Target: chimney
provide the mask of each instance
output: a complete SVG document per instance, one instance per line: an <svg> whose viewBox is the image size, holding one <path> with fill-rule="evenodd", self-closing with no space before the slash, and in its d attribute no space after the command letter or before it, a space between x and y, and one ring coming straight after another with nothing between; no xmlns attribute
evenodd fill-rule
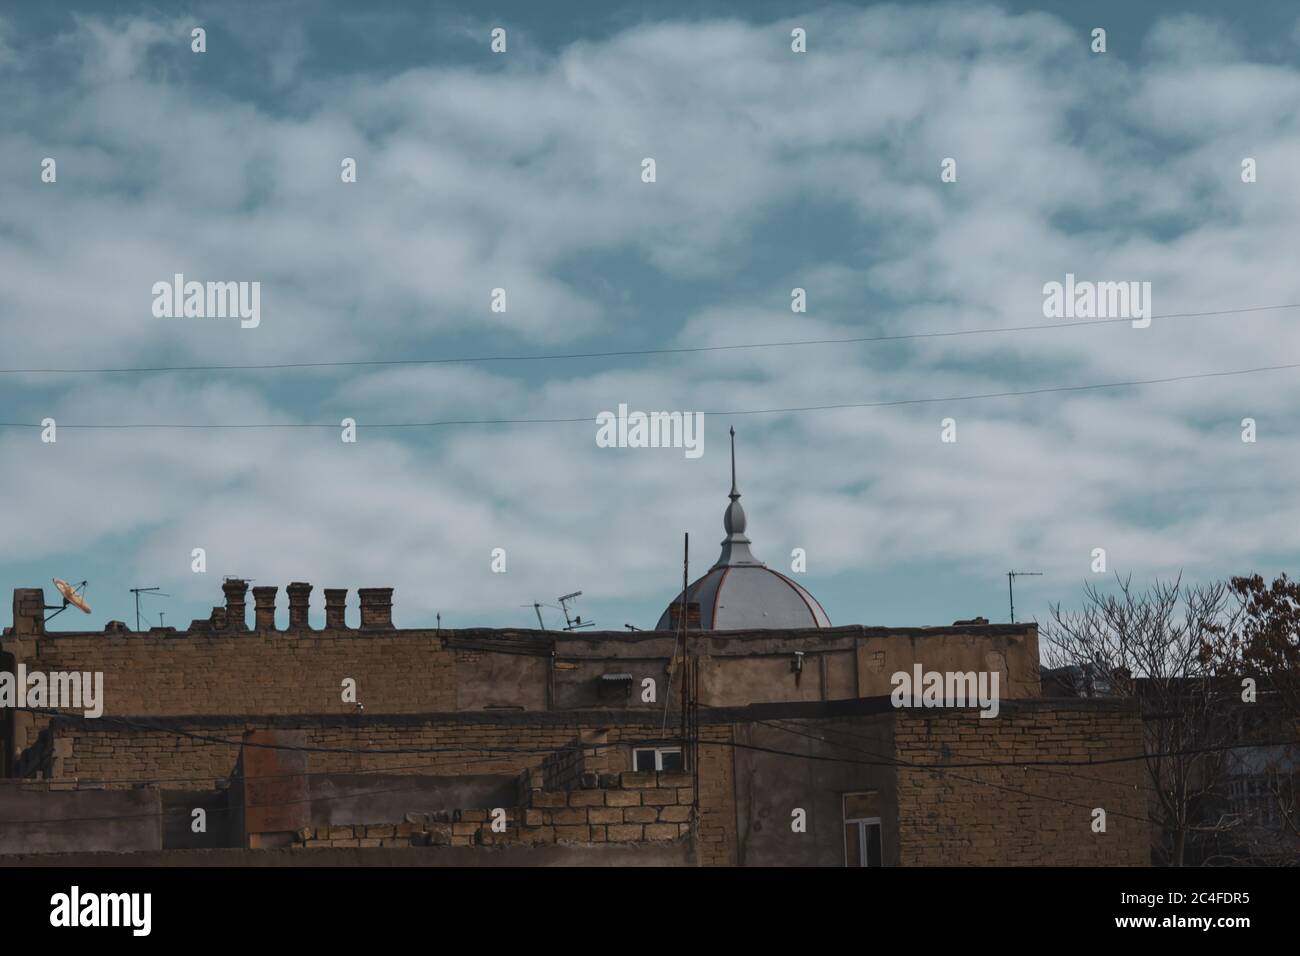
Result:
<svg viewBox="0 0 1300 956"><path fill-rule="evenodd" d="M13 634L18 637L42 635L45 631L44 622L44 591L39 588L16 588L13 593L12 613L13 617Z"/></svg>
<svg viewBox="0 0 1300 956"><path fill-rule="evenodd" d="M360 601L360 624L362 629L393 629L391 614L393 588L363 588L358 590Z"/></svg>
<svg viewBox="0 0 1300 956"><path fill-rule="evenodd" d="M328 589L324 589L326 617L326 629L335 630L343 630L347 628L346 621L346 601L347 589Z"/></svg>
<svg viewBox="0 0 1300 956"><path fill-rule="evenodd" d="M699 602L686 602L686 630L701 630L701 610ZM681 602L677 601L669 605L669 629L675 631L679 629L681 624Z"/></svg>
<svg viewBox="0 0 1300 956"><path fill-rule="evenodd" d="M289 600L289 630L304 630L309 629L309 598L312 587L310 583L294 582L286 587Z"/></svg>
<svg viewBox="0 0 1300 956"><path fill-rule="evenodd" d="M225 626L236 631L246 631L246 597L248 589L248 583L244 579L232 579L224 580L222 587L226 599L225 616Z"/></svg>
<svg viewBox="0 0 1300 956"><path fill-rule="evenodd" d="M275 631L276 601L278 586L260 586L252 588L255 605L255 630L260 631Z"/></svg>

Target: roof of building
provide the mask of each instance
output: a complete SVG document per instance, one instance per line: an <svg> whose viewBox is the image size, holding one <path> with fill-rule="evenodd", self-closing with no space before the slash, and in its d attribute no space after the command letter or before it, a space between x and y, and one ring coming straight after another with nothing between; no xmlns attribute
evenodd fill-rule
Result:
<svg viewBox="0 0 1300 956"><path fill-rule="evenodd" d="M758 560L750 549L751 541L745 534L747 521L736 483L734 427L731 433L732 484L724 520L725 537L719 559L706 574L688 586L685 601L686 605L699 604L699 622L690 621L691 629L713 630L827 628L831 626L828 616L816 599L802 586ZM674 606L680 607L684 598L680 592L657 622L656 630L672 630Z"/></svg>

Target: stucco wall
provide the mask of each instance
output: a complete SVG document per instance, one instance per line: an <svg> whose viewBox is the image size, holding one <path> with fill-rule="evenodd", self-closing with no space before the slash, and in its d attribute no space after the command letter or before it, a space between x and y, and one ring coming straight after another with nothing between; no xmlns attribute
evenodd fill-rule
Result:
<svg viewBox="0 0 1300 956"><path fill-rule="evenodd" d="M157 788L111 791L54 789L42 783L0 781L0 854L20 852L57 853L76 851L102 851L157 850L162 848L162 805Z"/></svg>
<svg viewBox="0 0 1300 956"><path fill-rule="evenodd" d="M1000 698L1011 699L1041 696L1037 626L988 625L963 632L946 629L940 633L908 631L892 634L872 635L858 646L858 686L856 697L886 696L893 690L892 675L899 672L911 673L915 664L920 664L925 671L998 672Z"/></svg>

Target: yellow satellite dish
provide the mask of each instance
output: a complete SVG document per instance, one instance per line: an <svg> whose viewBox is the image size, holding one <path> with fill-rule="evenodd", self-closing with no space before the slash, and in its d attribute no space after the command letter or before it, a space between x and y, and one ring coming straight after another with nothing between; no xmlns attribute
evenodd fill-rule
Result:
<svg viewBox="0 0 1300 956"><path fill-rule="evenodd" d="M91 609L82 597L76 593L74 587L65 581L55 578L53 583L64 598L65 604L69 604L78 608L87 614L91 614Z"/></svg>

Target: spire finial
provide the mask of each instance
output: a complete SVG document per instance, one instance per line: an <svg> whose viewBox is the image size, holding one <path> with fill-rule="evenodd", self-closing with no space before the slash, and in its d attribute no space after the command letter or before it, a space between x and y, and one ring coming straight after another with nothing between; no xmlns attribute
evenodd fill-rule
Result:
<svg viewBox="0 0 1300 956"><path fill-rule="evenodd" d="M741 496L737 488L735 462L735 428L730 427L732 486L729 496L730 502L724 514L724 526L727 536L722 543L722 553L715 566L750 565L762 565L749 550L750 541L744 534L746 527L746 516L739 500Z"/></svg>
<svg viewBox="0 0 1300 956"><path fill-rule="evenodd" d="M732 484L730 496L733 500L739 497L736 482L735 451L735 430L733 425L730 429L731 453L731 468Z"/></svg>

